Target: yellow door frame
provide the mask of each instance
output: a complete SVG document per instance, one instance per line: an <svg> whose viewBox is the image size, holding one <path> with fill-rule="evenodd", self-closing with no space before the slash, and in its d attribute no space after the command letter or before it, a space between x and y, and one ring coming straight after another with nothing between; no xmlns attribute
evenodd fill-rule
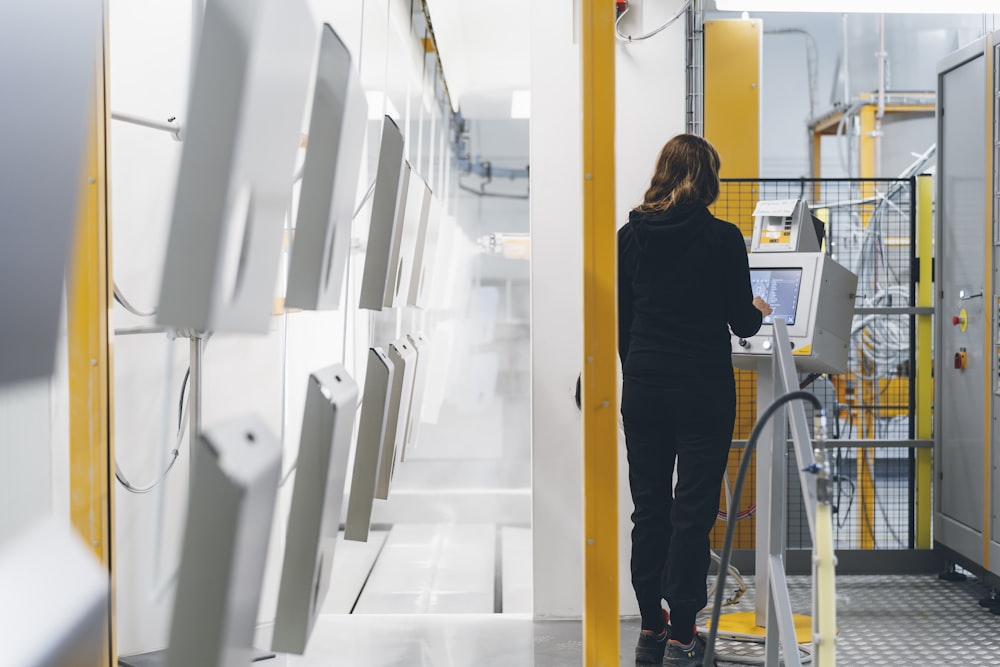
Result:
<svg viewBox="0 0 1000 667"><path fill-rule="evenodd" d="M112 667L117 664L115 624L114 493L113 453L112 346L109 331L111 294L108 156L107 142L110 118L108 96L108 7L103 3L103 24L93 27L101 31L100 52L96 60L94 94L83 175L80 211L72 253L67 272L67 317L69 396L70 522L109 571L110 585L107 641L101 663Z"/></svg>
<svg viewBox="0 0 1000 667"><path fill-rule="evenodd" d="M618 547L618 478L617 469L618 435L616 291L617 267L615 193L615 8L609 0L582 0L583 171L583 299L584 349L581 408L583 415L584 477L584 609L583 620L584 664L588 667L615 667L619 664Z"/></svg>

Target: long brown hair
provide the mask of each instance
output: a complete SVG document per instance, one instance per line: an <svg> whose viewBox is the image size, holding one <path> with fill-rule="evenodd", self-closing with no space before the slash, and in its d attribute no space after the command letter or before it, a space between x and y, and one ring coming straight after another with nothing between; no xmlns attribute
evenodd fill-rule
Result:
<svg viewBox="0 0 1000 667"><path fill-rule="evenodd" d="M720 158L715 148L703 138L692 134L680 134L670 139L661 150L658 157L654 174L643 201L635 210L642 212L652 212L665 211L677 205L692 203L708 206L715 201L719 193L719 180Z"/></svg>

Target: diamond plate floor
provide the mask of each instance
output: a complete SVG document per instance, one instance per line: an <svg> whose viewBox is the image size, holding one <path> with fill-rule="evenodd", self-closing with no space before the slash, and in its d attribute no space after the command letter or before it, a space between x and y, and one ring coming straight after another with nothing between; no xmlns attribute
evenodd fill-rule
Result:
<svg viewBox="0 0 1000 667"><path fill-rule="evenodd" d="M1000 665L1000 617L977 605L978 600L989 593L989 587L972 577L967 582L944 582L933 576L837 576L838 611L838 665L845 667L930 667L953 666L972 667ZM789 591L794 613L810 614L810 582L808 577L789 577ZM762 655L758 647L725 641L719 648L720 655L747 657ZM748 611L753 609L753 581L749 577L747 595L733 610ZM720 665L737 664L720 660Z"/></svg>

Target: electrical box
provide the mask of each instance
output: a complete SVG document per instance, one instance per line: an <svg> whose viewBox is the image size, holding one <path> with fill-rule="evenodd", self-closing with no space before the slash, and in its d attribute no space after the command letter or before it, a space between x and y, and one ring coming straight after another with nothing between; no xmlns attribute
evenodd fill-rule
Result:
<svg viewBox="0 0 1000 667"><path fill-rule="evenodd" d="M997 516L1000 499L1000 429L996 426L1000 413L1000 313L998 216L1000 209L997 158L1000 153L1000 117L997 112L997 95L1000 90L997 68L996 34L989 34L943 59L938 65L937 142L935 253L937 260L935 292L935 447L934 530L935 548L974 571L985 570L1000 576L1000 523Z"/></svg>

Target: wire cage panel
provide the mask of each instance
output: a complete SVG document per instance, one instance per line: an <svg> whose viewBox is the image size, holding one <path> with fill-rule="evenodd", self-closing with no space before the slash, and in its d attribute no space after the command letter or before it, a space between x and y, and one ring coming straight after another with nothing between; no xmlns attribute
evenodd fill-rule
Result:
<svg viewBox="0 0 1000 667"><path fill-rule="evenodd" d="M910 549L914 542L914 457L912 447L878 447L878 440L913 440L915 425L915 387L911 380L915 366L915 211L916 181L911 179L724 179L713 212L716 217L738 225L746 238L752 236L753 212L758 200L802 198L825 226L824 252L859 276L847 371L840 375L800 376L802 386L816 395L826 407L829 440L872 440L872 446L831 447L829 453L835 484L835 541L838 549ZM788 454L787 510L788 548L811 547L793 454ZM755 472L752 465L739 507L728 509L725 488L720 493L720 518L735 513L740 520L735 539L736 549L754 548ZM734 440L746 440L756 421L756 372L736 370L738 401ZM743 448L732 449L727 481L734 484ZM713 532L712 544L720 547L725 527L721 519ZM812 407L806 407L811 424Z"/></svg>

